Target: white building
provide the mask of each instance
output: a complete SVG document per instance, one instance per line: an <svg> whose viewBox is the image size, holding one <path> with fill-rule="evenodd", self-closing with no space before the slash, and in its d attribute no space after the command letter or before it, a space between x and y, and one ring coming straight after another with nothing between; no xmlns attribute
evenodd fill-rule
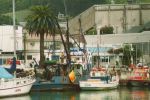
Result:
<svg viewBox="0 0 150 100"><path fill-rule="evenodd" d="M99 51L99 55L104 56L108 56L109 58L110 54L108 52L109 49L112 48L120 48L125 44L133 44L137 45L138 48L138 50L139 48L143 55L142 57L143 63L150 63L150 31L145 31L141 33L129 33L115 34L99 35L85 35L85 40L86 38L87 43L86 47L90 49L91 51L92 53L93 51L93 56L94 56L98 55L97 46L99 43L99 47L103 48Z"/></svg>
<svg viewBox="0 0 150 100"><path fill-rule="evenodd" d="M13 52L14 50L14 39L13 26L9 25L2 25L4 26L0 26L0 41L1 39L0 45L0 49L5 52ZM16 50L23 50L23 38L22 27L20 26L18 26L16 30L16 45L15 43L16 47Z"/></svg>
<svg viewBox="0 0 150 100"><path fill-rule="evenodd" d="M110 55L106 52L109 48L110 47L114 47L121 46L125 43L134 44L140 44L141 50L142 51L144 51L144 55L145 61L146 63L150 63L150 57L148 51L150 51L149 47L149 39L150 37L149 32L146 32L140 33L143 28L149 26L148 24L150 23L150 4L106 4L104 5L94 5L80 14L69 20L69 32L72 34L86 34L87 31L93 28L96 29L97 34L100 34L100 29L105 26L112 26L115 34L103 35L85 35L85 37L87 44L87 48L91 50L93 53L93 55L96 55L98 50L95 48L97 48L97 44L99 44L99 46L104 47L104 48L103 50L100 50L104 52L100 52L99 51L100 55ZM104 49L105 49L105 53L104 50Z"/></svg>
<svg viewBox="0 0 150 100"><path fill-rule="evenodd" d="M84 33L93 27L96 27L97 30L100 30L101 27L108 26L113 26L114 30L114 33L119 34L125 32L126 32L131 29L138 26L141 26L149 22L150 20L150 4L105 4L101 5L94 5L86 10L80 14L76 16L70 20L69 21L69 30L71 34L79 34L81 29L83 34ZM98 31L97 31L98 33L100 32Z"/></svg>
<svg viewBox="0 0 150 100"><path fill-rule="evenodd" d="M0 27L0 53L1 51L0 56L0 64L2 64L2 58L6 59L8 58L12 58L14 51L14 37L13 26L11 25L3 25L1 26ZM16 45L15 43L16 47L16 51L24 50L23 47L23 34L22 29L24 29L20 26L17 26L16 33Z"/></svg>

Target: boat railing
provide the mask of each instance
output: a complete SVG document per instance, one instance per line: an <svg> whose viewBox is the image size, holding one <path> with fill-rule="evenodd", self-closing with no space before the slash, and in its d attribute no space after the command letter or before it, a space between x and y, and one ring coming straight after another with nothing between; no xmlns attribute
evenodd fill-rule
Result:
<svg viewBox="0 0 150 100"><path fill-rule="evenodd" d="M27 76L21 77L16 78L15 75L14 78L11 79L6 79L2 78L1 77L0 82L7 82L14 81L14 79L15 78L15 80L23 80L27 79L30 80L34 80L35 79L35 75L33 74Z"/></svg>
<svg viewBox="0 0 150 100"><path fill-rule="evenodd" d="M35 76L33 75L28 75L30 76L16 78L15 80L13 79L0 79L0 88L2 89L3 88L7 88L11 87L20 86L25 84L32 83L34 80L35 82Z"/></svg>

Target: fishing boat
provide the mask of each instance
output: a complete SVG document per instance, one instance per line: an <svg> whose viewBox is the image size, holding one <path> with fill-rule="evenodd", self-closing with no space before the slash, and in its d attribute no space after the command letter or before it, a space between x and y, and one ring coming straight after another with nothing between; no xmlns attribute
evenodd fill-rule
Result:
<svg viewBox="0 0 150 100"><path fill-rule="evenodd" d="M116 76L110 77L110 75L106 72L108 71L102 68L92 68L92 70L90 72L90 76L87 80L79 81L79 85L82 91L83 90L103 90L114 89L118 87L119 83L119 78Z"/></svg>
<svg viewBox="0 0 150 100"><path fill-rule="evenodd" d="M0 74L1 72L0 77L0 97L4 97L13 96L26 94L30 92L32 86L35 81L34 72L32 69L20 69L16 68L16 62L15 58L13 58L13 62L10 68L5 68L4 66L0 66Z"/></svg>
<svg viewBox="0 0 150 100"><path fill-rule="evenodd" d="M128 79L129 85L136 86L141 86L148 85L149 81L150 83L149 77L148 68L140 67L136 67L138 68L134 68L132 72L131 73L131 74Z"/></svg>
<svg viewBox="0 0 150 100"><path fill-rule="evenodd" d="M56 91L73 90L79 90L79 83L78 83L83 73L82 74L82 70L83 68L81 64L74 63L76 64L71 64L71 68L69 72L67 65L68 64L60 64L48 65L46 68L46 70L43 69L45 73L44 76L46 77L39 77L41 76L44 74L42 74L43 72L42 71L38 71L38 70L42 70L40 69L36 69L37 73L36 71L36 79L37 79L33 86L31 90L34 91L43 91L52 90ZM41 74L40 76L40 72L41 72Z"/></svg>

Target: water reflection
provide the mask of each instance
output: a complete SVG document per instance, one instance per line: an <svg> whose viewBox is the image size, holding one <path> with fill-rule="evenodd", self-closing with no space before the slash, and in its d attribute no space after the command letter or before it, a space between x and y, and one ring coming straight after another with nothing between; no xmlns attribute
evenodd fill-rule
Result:
<svg viewBox="0 0 150 100"><path fill-rule="evenodd" d="M80 100L120 100L119 97L119 91L115 90L112 90L108 91L85 91L87 92L84 91L80 93Z"/></svg>
<svg viewBox="0 0 150 100"><path fill-rule="evenodd" d="M31 99L30 95L21 95L23 96L18 96L10 97L0 98L0 100L31 100Z"/></svg>
<svg viewBox="0 0 150 100"><path fill-rule="evenodd" d="M5 98L0 98L0 100L150 100L150 89L147 87L133 87L135 88L131 87L120 87L120 88L112 90L104 91L62 91L58 92L54 91L40 92L32 92L28 95L15 97Z"/></svg>
<svg viewBox="0 0 150 100"><path fill-rule="evenodd" d="M37 92L31 93L31 96L33 100L48 100L46 99L53 100L150 100L150 92L149 88L142 88L144 87L140 88L136 88L138 87L133 88L129 87L130 88L124 87L119 88L114 90L102 91L75 91L59 92L51 92L53 91L47 92Z"/></svg>
<svg viewBox="0 0 150 100"><path fill-rule="evenodd" d="M50 91L48 92L33 92L29 95L32 97L32 100L79 100L79 92L75 91L64 91L58 92L54 91Z"/></svg>
<svg viewBox="0 0 150 100"><path fill-rule="evenodd" d="M115 90L107 91L96 91L92 92L94 91L90 91L84 92L86 91L80 92L80 100L150 100L150 92L149 88L145 87L146 88L141 87L143 88L139 87L141 88L136 87L132 88L134 87L130 88L132 87L128 88L120 88Z"/></svg>
<svg viewBox="0 0 150 100"><path fill-rule="evenodd" d="M150 89L147 87L130 87L128 88L121 88L120 90L120 94L121 100L128 100L126 99L131 100L150 100Z"/></svg>
<svg viewBox="0 0 150 100"><path fill-rule="evenodd" d="M83 100L150 100L150 92L149 88L145 87L146 88L142 87L139 88L137 87L132 88L134 87L126 88L127 87L123 88L119 88L115 90L107 91L102 91L92 92L94 91L86 92L81 92L80 95L80 99Z"/></svg>

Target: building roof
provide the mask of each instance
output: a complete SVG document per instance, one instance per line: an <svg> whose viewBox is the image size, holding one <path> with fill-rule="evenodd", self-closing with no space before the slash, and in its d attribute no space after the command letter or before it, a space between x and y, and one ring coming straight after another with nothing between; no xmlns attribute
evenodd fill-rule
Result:
<svg viewBox="0 0 150 100"><path fill-rule="evenodd" d="M108 52L108 50L109 50L113 47L98 47L100 48L96 47L87 47L88 51L93 52L91 53L96 53L100 52L101 53Z"/></svg>
<svg viewBox="0 0 150 100"><path fill-rule="evenodd" d="M135 26L125 32L126 33L137 33L142 32L140 31L144 28L141 26Z"/></svg>
<svg viewBox="0 0 150 100"><path fill-rule="evenodd" d="M137 33L141 32L145 30L150 30L150 21L148 22L143 25L139 26L135 26L130 29L125 32L127 33Z"/></svg>
<svg viewBox="0 0 150 100"><path fill-rule="evenodd" d="M69 36L78 42L81 43L85 43L86 45L86 42L85 38L83 34L73 34Z"/></svg>

